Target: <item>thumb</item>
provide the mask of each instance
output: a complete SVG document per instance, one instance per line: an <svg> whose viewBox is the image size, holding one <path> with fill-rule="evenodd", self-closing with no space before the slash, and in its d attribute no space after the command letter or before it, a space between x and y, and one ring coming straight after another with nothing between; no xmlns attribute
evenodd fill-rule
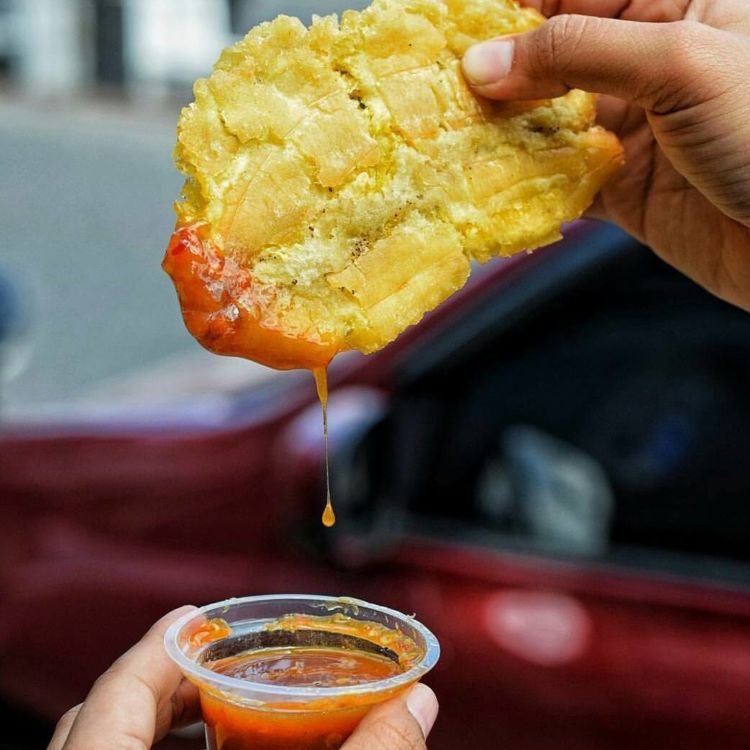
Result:
<svg viewBox="0 0 750 750"><path fill-rule="evenodd" d="M725 33L696 22L644 23L578 15L560 15L550 19L533 32L481 42L468 50L463 61L464 74L477 93L493 99L540 99L557 97L574 88L610 95L637 103L648 110L663 114L687 108L711 99L715 94L716 82L710 71L732 66Z"/></svg>
<svg viewBox="0 0 750 750"><path fill-rule="evenodd" d="M368 713L355 732L343 746L341 750L426 750L425 741L435 721L438 711L438 702L432 690L425 685L417 684L407 693L376 707Z"/></svg>

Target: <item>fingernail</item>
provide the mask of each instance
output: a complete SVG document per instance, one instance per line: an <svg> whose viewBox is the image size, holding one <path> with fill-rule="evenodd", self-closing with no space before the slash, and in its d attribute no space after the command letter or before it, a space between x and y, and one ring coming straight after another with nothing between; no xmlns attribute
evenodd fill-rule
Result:
<svg viewBox="0 0 750 750"><path fill-rule="evenodd" d="M430 688L420 683L411 690L406 699L407 708L418 723L422 731L424 737L427 738L436 720L439 708L436 696Z"/></svg>
<svg viewBox="0 0 750 750"><path fill-rule="evenodd" d="M480 86L494 83L507 76L511 69L514 55L514 42L510 40L491 40L474 45L465 54L463 58L463 71L470 84Z"/></svg>

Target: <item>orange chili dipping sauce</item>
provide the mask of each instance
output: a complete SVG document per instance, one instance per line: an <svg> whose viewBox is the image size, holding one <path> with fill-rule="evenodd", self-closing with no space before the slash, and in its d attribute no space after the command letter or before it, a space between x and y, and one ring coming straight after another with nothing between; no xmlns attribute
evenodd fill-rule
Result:
<svg viewBox="0 0 750 750"><path fill-rule="evenodd" d="M271 711L237 706L223 702L209 695L201 695L201 703L206 730L207 750L337 750L354 731L371 707L371 704L354 703L350 707L313 711ZM390 698L408 688L408 686L386 696Z"/></svg>
<svg viewBox="0 0 750 750"><path fill-rule="evenodd" d="M235 678L270 684L301 687L338 687L364 684L394 676L403 672L398 663L387 657L354 650L346 650L335 648L315 648L293 647L264 649L225 659L211 665L213 671Z"/></svg>
<svg viewBox="0 0 750 750"><path fill-rule="evenodd" d="M280 704L257 709L228 703L210 694L203 694L201 700L209 750L335 750L349 737L372 705L372 698L360 695L338 698L335 702L319 699L307 706L297 704L292 711ZM300 687L362 685L399 674L402 670L389 659L368 653L332 649L292 649L263 650L227 660L213 668L225 675L253 681ZM402 687L386 697L390 697L407 688Z"/></svg>
<svg viewBox="0 0 750 750"><path fill-rule="evenodd" d="M314 337L293 337L273 326L273 318L268 313L270 290L254 286L252 276L208 240L209 224L201 223L176 229L167 248L162 267L173 280L179 299L185 325L193 336L206 348L216 353L247 358L277 369L303 368L312 370L327 366L337 351L333 343Z"/></svg>
<svg viewBox="0 0 750 750"><path fill-rule="evenodd" d="M191 643L204 645L213 641L205 653L202 665L219 674L259 685L272 685L296 688L319 688L308 697L253 705L199 683L208 750L334 750L342 745L371 707L408 689L412 683L389 690L368 693L365 686L405 673L423 657L424 651L407 635L374 622L356 620L339 613L331 616L288 615L266 625L262 631L226 638L228 626L221 620L210 620L190 635ZM262 647L275 642L300 644ZM336 695L326 695L327 688L337 688ZM262 645L242 650L248 643ZM341 688L355 688L349 695Z"/></svg>

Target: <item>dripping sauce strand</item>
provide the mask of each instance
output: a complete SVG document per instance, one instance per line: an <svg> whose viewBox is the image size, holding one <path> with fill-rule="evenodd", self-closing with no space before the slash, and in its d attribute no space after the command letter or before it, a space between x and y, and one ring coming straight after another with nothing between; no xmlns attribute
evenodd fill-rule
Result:
<svg viewBox="0 0 750 750"><path fill-rule="evenodd" d="M336 519L332 504L330 485L329 452L327 408L328 402L328 392L327 367L319 367L312 370L316 385L318 397L321 404L324 437L325 457L326 501L325 507L322 516L322 523L327 527L331 527L335 524Z"/></svg>
<svg viewBox="0 0 750 750"><path fill-rule="evenodd" d="M327 500L322 519L325 526L334 526L335 516L331 502L329 470L327 416L327 366L338 350L336 341L289 337L288 332L275 328L237 300L253 290L253 280L249 272L224 255L208 238L210 227L203 221L188 226L178 227L171 237L162 266L172 279L177 290L186 326L204 347L217 353L243 357L277 369L310 368L313 373L322 407L325 447ZM213 290L217 288L221 291L218 299Z"/></svg>

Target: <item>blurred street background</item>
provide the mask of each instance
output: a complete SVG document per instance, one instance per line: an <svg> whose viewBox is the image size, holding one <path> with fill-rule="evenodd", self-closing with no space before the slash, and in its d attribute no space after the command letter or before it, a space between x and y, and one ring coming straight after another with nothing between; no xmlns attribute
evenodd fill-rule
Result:
<svg viewBox="0 0 750 750"><path fill-rule="evenodd" d="M634 750L748 750L750 744L750 316L712 297L614 226L583 221L566 228L561 242L532 254L493 261L476 270L467 286L387 348L372 356L342 355L332 364L329 408L331 477L337 524L328 530L321 525L326 473L321 413L309 372L279 373L240 359L214 356L200 348L183 327L173 286L160 267L182 181L171 161L177 119L196 78L208 74L220 51L254 25L284 12L302 17L364 7L368 0L0 0L0 519L0 750L42 750L56 716L82 700L96 677L166 611L186 602L201 604L237 595L301 592L354 596L416 614L440 639L444 655L429 680L441 699L441 718L430 738L430 750ZM169 739L158 750L203 750L200 732Z"/></svg>
<svg viewBox="0 0 750 750"><path fill-rule="evenodd" d="M285 12L310 20L310 4L299 0L0 0L0 282L14 335L6 345L0 383L0 411L6 415L48 415L72 399L90 404L160 401L206 387L234 389L273 375L246 362L214 357L202 351L183 328L170 282L158 267L173 224L172 203L178 196L182 179L172 165L171 154L179 109L190 101L193 79L208 73L220 50L258 23ZM314 5L320 14L345 8L341 1L322 0Z"/></svg>

